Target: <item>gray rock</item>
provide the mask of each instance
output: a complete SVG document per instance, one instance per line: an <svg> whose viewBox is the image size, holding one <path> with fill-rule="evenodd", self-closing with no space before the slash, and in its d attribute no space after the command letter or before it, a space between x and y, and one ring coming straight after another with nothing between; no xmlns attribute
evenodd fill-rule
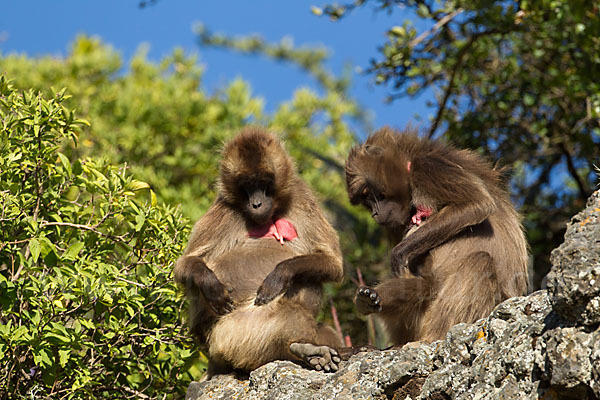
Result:
<svg viewBox="0 0 600 400"><path fill-rule="evenodd" d="M547 283L553 305L562 318L572 324L582 324L588 326L594 326L600 324L600 192L596 191L588 200L586 209L575 216L568 225L564 243L552 252L551 259L553 267L549 274Z"/></svg>
<svg viewBox="0 0 600 400"><path fill-rule="evenodd" d="M546 362L547 366L546 373L552 386L563 396L569 395L571 397L579 399L584 398L588 391L592 377L592 364L591 360L592 344L592 336L575 328L558 328L543 334L546 338Z"/></svg>
<svg viewBox="0 0 600 400"><path fill-rule="evenodd" d="M429 344L411 343L398 350L374 351L359 354L342 363L337 373L324 373L307 370L294 363L281 361L268 364L252 372L248 380L238 380L228 375L214 377L210 382L195 382L190 385L185 399L387 399L398 400L437 399L530 399L549 398L600 399L600 257L600 192L589 199L586 210L574 217L568 227L564 243L552 253L553 267L548 277L548 290L541 290L528 296L509 299L496 307L489 317L472 324L460 324L450 329L444 340Z"/></svg>

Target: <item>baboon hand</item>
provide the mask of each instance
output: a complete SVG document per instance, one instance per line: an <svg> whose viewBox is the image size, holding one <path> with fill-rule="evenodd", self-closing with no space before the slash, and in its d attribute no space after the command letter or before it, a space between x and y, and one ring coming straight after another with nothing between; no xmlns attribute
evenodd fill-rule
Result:
<svg viewBox="0 0 600 400"><path fill-rule="evenodd" d="M258 306L266 304L272 301L276 297L286 291L290 285L291 281L290 277L284 273L282 269L276 268L266 277L257 291L256 299L254 304Z"/></svg>
<svg viewBox="0 0 600 400"><path fill-rule="evenodd" d="M202 281L197 283L210 309L217 315L223 315L233 311L233 302L227 290L219 280L214 275L207 275L210 277L205 277Z"/></svg>
<svg viewBox="0 0 600 400"><path fill-rule="evenodd" d="M318 371L334 372L338 370L338 365L341 361L341 358L336 350L327 346L319 346L308 343L292 343L290 346L290 352L303 360L310 367Z"/></svg>
<svg viewBox="0 0 600 400"><path fill-rule="evenodd" d="M381 303L381 298L375 289L363 286L356 291L355 299L354 299L357 309L360 313L365 315L380 312L382 308Z"/></svg>

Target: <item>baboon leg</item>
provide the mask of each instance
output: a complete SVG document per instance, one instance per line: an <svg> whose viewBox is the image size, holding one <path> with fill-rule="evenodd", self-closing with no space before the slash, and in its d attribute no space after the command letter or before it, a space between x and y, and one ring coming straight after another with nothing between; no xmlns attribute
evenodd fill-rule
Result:
<svg viewBox="0 0 600 400"><path fill-rule="evenodd" d="M223 374L227 374L233 372L233 369L228 364L223 362L216 359L209 359L208 367L205 373L201 379L201 381L206 381L210 380L213 376Z"/></svg>
<svg viewBox="0 0 600 400"><path fill-rule="evenodd" d="M206 302L202 296L190 296L189 309L189 325L191 333L195 336L199 343L205 343L208 333L214 324L217 318L209 309Z"/></svg>
<svg viewBox="0 0 600 400"><path fill-rule="evenodd" d="M325 345L336 348L343 346L343 343L339 337L336 331L331 327L321 323L317 323L317 344L321 345Z"/></svg>
<svg viewBox="0 0 600 400"><path fill-rule="evenodd" d="M298 360L297 356L291 352L289 346L293 343L318 343L318 331L317 324L313 316L303 307L285 298L281 298L262 306L249 305L241 307L220 318L210 333L208 343L210 357L224 360L235 369L250 371L274 360Z"/></svg>
<svg viewBox="0 0 600 400"><path fill-rule="evenodd" d="M486 317L501 300L501 289L496 276L495 263L489 253L481 251L472 253L458 261L453 273L444 280L435 299L424 315L421 326L421 331L418 338L420 340L432 341L442 339L450 328L459 322L472 323L478 319Z"/></svg>
<svg viewBox="0 0 600 400"><path fill-rule="evenodd" d="M290 348L291 353L303 360L308 366L318 371L323 370L327 372L338 370L338 365L341 360L336 349L326 346L320 346L308 343L300 343L296 342L291 344L289 348Z"/></svg>

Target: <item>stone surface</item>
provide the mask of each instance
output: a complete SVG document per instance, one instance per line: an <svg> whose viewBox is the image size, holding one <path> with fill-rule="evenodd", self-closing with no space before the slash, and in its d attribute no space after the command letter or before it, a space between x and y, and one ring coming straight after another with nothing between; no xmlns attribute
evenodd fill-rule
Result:
<svg viewBox="0 0 600 400"><path fill-rule="evenodd" d="M579 324L594 326L600 324L600 192L596 191L588 200L586 209L575 216L568 225L564 243L552 252L551 259L553 267L548 276L548 288L550 292L553 305L562 318L573 324Z"/></svg>
<svg viewBox="0 0 600 400"><path fill-rule="evenodd" d="M291 362L273 362L253 371L248 380L238 380L231 376L217 376L208 382L195 382L190 385L186 398L191 400L214 399L389 399L397 400L438 399L600 399L600 244L600 193L596 192L590 199L585 210L574 217L568 226L564 244L552 253L553 267L548 277L548 290L541 290L528 296L509 299L496 307L489 317L472 324L459 324L451 329L444 340L429 344L411 343L398 350L374 351L359 354L342 363L337 373L324 373L307 370Z"/></svg>

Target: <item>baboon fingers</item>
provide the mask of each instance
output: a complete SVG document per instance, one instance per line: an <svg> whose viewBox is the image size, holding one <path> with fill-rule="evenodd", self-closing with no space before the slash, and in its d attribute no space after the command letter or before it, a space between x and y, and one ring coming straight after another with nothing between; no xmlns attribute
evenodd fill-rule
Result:
<svg viewBox="0 0 600 400"><path fill-rule="evenodd" d="M217 315L224 315L232 311L234 307L232 299L226 294L212 298L207 298L206 300L209 306L213 312Z"/></svg>
<svg viewBox="0 0 600 400"><path fill-rule="evenodd" d="M336 350L332 348L328 349L330 350L331 359L336 363L337 363L341 362L341 358Z"/></svg>
<svg viewBox="0 0 600 400"><path fill-rule="evenodd" d="M381 303L382 301L381 297L375 289L363 286L357 290L355 298L355 303L358 311L362 314L366 314L377 313L381 311L382 307Z"/></svg>

